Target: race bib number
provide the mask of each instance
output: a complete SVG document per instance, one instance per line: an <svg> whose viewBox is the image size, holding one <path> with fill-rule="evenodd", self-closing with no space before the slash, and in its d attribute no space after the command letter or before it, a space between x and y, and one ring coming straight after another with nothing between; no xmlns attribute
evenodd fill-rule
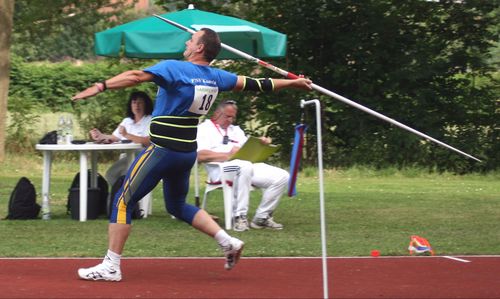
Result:
<svg viewBox="0 0 500 299"><path fill-rule="evenodd" d="M218 87L197 85L193 88L195 89L194 94L194 98L192 104L189 109L189 113L190 112L202 115L206 115L215 101L218 94Z"/></svg>

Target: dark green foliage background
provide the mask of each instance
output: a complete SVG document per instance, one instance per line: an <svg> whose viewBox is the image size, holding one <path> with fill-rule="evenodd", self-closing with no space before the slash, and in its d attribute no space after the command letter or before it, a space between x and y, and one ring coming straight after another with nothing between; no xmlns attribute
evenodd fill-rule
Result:
<svg viewBox="0 0 500 299"><path fill-rule="evenodd" d="M498 48L498 1L409 1L371 0L361 1L293 0L286 3L277 0L255 1L220 1L215 6L213 1L197 1L197 8L244 18L287 34L288 38L288 53L285 61L270 61L281 68L309 76L315 83L484 160L481 164L426 141L356 109L323 95L283 92L279 95L259 96L252 104L249 116L258 118L262 124L272 124L268 131L278 143L285 145L284 154L289 152L293 124L300 120L299 100L303 98L320 98L322 105L322 115L324 159L329 166L349 166L360 164L378 167L397 166L423 166L439 170L451 170L461 173L469 171L490 170L498 167L500 155L498 119L499 119L498 57L491 56L493 46ZM314 114L309 111L305 121L310 125L306 148L306 163L315 164L316 143ZM187 7L188 1L177 1L179 10ZM265 69L260 75L276 76Z"/></svg>
<svg viewBox="0 0 500 299"><path fill-rule="evenodd" d="M499 111L498 57L491 56L498 44L498 1L409 1L369 0L363 1L289 0L285 6L282 1L235 1L197 1L196 8L243 18L288 34L288 52L285 59L269 61L277 66L312 78L315 83L484 160L478 163L420 138L329 97L320 94L286 91L270 94L254 94L244 93L222 94L220 98L238 100L240 109L238 122L251 134L268 134L283 147L281 162L287 164L293 138L293 128L303 113L309 126L304 161L306 165L316 165L316 126L313 110L300 111L299 100L317 98L322 102L322 118L324 162L327 167L346 167L364 165L379 168L394 166L401 168L415 166L441 171L467 172L495 170L500 164L498 127ZM78 66L72 63L27 63L28 57L14 51L9 98L9 112L24 109L33 113L40 109L72 112L78 115L84 127L98 126L104 129L112 129L123 116L123 104L130 90L107 92L87 102L72 104L68 97L91 84L123 71L151 65L155 61L93 60ZM247 62L238 62L219 64L228 70L257 77L277 75ZM188 1L155 1L167 10L187 8ZM151 95L155 93L155 87L142 85ZM30 44L19 39L14 49ZM85 29L80 32L88 38L89 30Z"/></svg>

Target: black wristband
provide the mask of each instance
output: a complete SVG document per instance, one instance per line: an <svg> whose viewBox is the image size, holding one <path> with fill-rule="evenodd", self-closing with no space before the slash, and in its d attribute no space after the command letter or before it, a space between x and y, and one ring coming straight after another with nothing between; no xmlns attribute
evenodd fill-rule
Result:
<svg viewBox="0 0 500 299"><path fill-rule="evenodd" d="M101 82L103 85L103 91L107 90L106 80L104 80Z"/></svg>

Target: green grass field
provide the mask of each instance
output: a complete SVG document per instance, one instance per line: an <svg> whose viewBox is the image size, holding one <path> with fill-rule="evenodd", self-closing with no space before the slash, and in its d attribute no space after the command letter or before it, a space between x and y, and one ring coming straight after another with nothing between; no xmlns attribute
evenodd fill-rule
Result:
<svg viewBox="0 0 500 299"><path fill-rule="evenodd" d="M401 171L394 169L375 170L362 168L354 168L346 170L325 170L325 196L328 256L367 256L373 248L380 250L382 255L408 255L407 247L411 235L416 234L428 239L438 255L474 254L498 254L500 250L500 173L481 175L474 174L459 176L447 173L439 174L413 169ZM79 167L77 160L67 155L56 157L52 169L51 197L52 219L48 221L40 220L19 221L0 220L0 257L25 257L38 256L49 257L78 256L101 257L107 248L107 223L105 219L93 220L83 223L73 220L66 213L66 202L69 186ZM283 197L274 218L285 225L284 231L251 231L233 234L246 242L245 256L321 256L319 201L317 169L306 169L299 175L298 196L293 198ZM184 223L170 218L165 212L160 185L155 190L152 216L134 222L133 230L125 249L124 256L220 256L220 252L212 239L196 231ZM42 160L40 155L24 156L8 155L0 170L0 217L6 217L9 195L20 176L27 176L36 186L40 204ZM223 218L222 193L215 191L211 194L207 209L211 213ZM260 191L252 191L250 218L260 198ZM104 173L109 164L100 164L100 172ZM189 195L188 201L195 202L193 189ZM205 173L200 169L203 181Z"/></svg>

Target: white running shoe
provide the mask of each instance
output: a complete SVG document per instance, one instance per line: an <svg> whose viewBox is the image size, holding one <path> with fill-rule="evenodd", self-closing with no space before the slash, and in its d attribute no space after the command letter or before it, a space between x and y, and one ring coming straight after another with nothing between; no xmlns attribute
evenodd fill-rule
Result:
<svg viewBox="0 0 500 299"><path fill-rule="evenodd" d="M273 217L268 217L266 218L254 218L250 225L251 228L256 229L262 229L266 228L274 230L281 230L283 229L283 225L274 221Z"/></svg>
<svg viewBox="0 0 500 299"><path fill-rule="evenodd" d="M115 281L120 281L122 278L121 271L118 269L116 269L112 266L107 266L102 263L90 268L82 268L78 269L78 274L81 279L87 280L91 280L98 281L96 280Z"/></svg>
<svg viewBox="0 0 500 299"><path fill-rule="evenodd" d="M235 221L233 229L235 231L241 232L249 230L249 226L248 221L246 215L243 215L235 217Z"/></svg>
<svg viewBox="0 0 500 299"><path fill-rule="evenodd" d="M231 270L236 264L239 260L244 247L244 242L236 238L232 237L230 240L230 244L226 246L221 246L221 248L226 258L225 269L227 270Z"/></svg>

